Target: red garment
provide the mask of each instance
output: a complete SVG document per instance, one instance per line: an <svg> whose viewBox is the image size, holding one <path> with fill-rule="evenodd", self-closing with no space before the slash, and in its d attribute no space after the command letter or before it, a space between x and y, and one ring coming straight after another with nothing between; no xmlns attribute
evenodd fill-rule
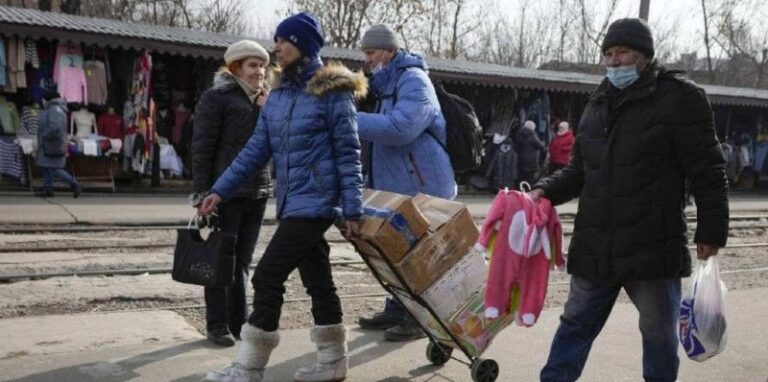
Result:
<svg viewBox="0 0 768 382"><path fill-rule="evenodd" d="M105 114L100 115L97 122L98 134L102 136L114 139L122 139L124 135L123 118L117 114L103 113Z"/></svg>
<svg viewBox="0 0 768 382"><path fill-rule="evenodd" d="M555 267L562 269L565 264L562 249L562 227L556 211L547 198L540 198L539 202L534 202L525 192L501 190L494 199L485 219L477 241L479 249L486 250L494 233L496 238L489 269L485 298L485 318L496 318L506 315L510 308L516 308L515 319L520 326L532 326L537 320L543 308L548 282L550 268ZM509 307L510 297L515 287L520 289L519 307Z"/></svg>
<svg viewBox="0 0 768 382"><path fill-rule="evenodd" d="M564 135L556 135L555 137L549 146L550 163L556 164L567 165L570 163L570 157L575 139L571 131L569 129Z"/></svg>

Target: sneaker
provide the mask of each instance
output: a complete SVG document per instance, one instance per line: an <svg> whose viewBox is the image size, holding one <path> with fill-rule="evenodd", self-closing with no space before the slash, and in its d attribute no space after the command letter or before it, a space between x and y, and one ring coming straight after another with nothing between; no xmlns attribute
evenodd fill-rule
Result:
<svg viewBox="0 0 768 382"><path fill-rule="evenodd" d="M386 330L384 336L385 340L393 342L409 341L426 337L426 335L418 325L411 322L407 322L402 324L392 327Z"/></svg>
<svg viewBox="0 0 768 382"><path fill-rule="evenodd" d="M82 191L82 187L78 184L74 184L76 185L72 188L73 196L73 198L77 198L81 195Z"/></svg>
<svg viewBox="0 0 768 382"><path fill-rule="evenodd" d="M390 313L386 311L376 313L371 317L359 317L358 322L359 326L363 329L370 330L385 330L393 327L398 325L402 321L401 317L394 315Z"/></svg>
<svg viewBox="0 0 768 382"><path fill-rule="evenodd" d="M226 347L230 347L235 345L235 339L226 328L216 329L207 331L207 339L217 346Z"/></svg>
<svg viewBox="0 0 768 382"><path fill-rule="evenodd" d="M203 380L205 382L262 382L264 375L264 369L247 369L237 363L234 363L230 366L221 370L209 371Z"/></svg>
<svg viewBox="0 0 768 382"><path fill-rule="evenodd" d="M42 191L38 191L33 194L37 197L54 197L54 195L53 191L49 190L40 190Z"/></svg>

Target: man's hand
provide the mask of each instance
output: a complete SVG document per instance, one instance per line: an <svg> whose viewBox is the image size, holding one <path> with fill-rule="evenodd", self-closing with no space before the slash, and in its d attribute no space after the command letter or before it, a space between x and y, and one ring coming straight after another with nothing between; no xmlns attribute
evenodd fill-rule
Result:
<svg viewBox="0 0 768 382"><path fill-rule="evenodd" d="M697 255L698 260L705 260L712 256L717 255L719 248L717 245L701 243L696 243Z"/></svg>
<svg viewBox="0 0 768 382"><path fill-rule="evenodd" d="M206 196L198 208L198 214L202 216L206 216L212 213L216 209L217 205L221 203L223 199L219 195L215 193L211 193L210 195Z"/></svg>
<svg viewBox="0 0 768 382"><path fill-rule="evenodd" d="M535 203L537 203L538 202L540 198L544 196L544 191L541 189L537 188L528 192L528 194Z"/></svg>

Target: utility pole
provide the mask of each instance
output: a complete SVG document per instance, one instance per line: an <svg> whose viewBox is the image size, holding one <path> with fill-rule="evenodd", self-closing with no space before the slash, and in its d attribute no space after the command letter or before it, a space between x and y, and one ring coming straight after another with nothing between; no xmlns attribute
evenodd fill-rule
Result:
<svg viewBox="0 0 768 382"><path fill-rule="evenodd" d="M650 0L641 0L639 15L639 18L644 19L642 20L648 21L649 9L650 4Z"/></svg>

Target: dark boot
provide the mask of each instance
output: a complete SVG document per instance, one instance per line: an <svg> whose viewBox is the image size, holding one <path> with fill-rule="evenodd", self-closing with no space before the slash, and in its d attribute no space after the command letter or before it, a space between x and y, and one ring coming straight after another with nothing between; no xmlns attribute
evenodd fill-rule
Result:
<svg viewBox="0 0 768 382"><path fill-rule="evenodd" d="M418 325L418 324L410 318L398 325L387 329L384 336L385 340L393 342L409 341L425 337L426 335Z"/></svg>
<svg viewBox="0 0 768 382"><path fill-rule="evenodd" d="M77 198L81 195L82 191L82 187L78 184L76 182L72 188L73 196L73 198Z"/></svg>
<svg viewBox="0 0 768 382"><path fill-rule="evenodd" d="M402 307L400 307L396 300L387 298L384 310L381 312L376 313L371 317L358 317L358 325L363 329L370 330L386 330L399 324L402 320Z"/></svg>
<svg viewBox="0 0 768 382"><path fill-rule="evenodd" d="M207 339L213 343L218 346L225 347L230 347L235 345L235 340L226 327L222 327L207 331Z"/></svg>

